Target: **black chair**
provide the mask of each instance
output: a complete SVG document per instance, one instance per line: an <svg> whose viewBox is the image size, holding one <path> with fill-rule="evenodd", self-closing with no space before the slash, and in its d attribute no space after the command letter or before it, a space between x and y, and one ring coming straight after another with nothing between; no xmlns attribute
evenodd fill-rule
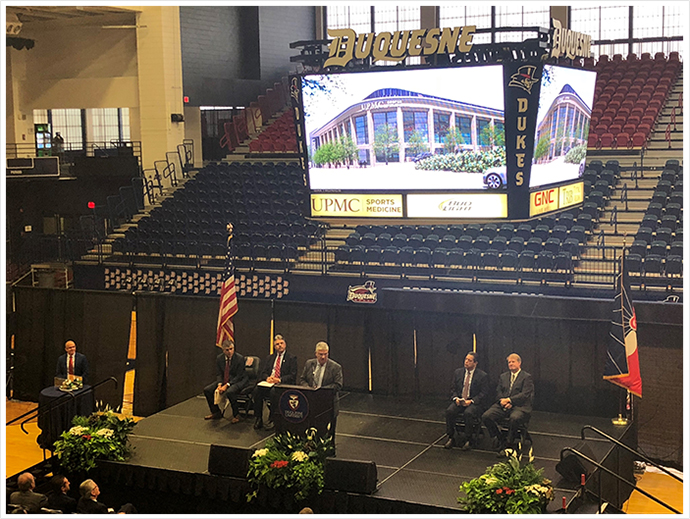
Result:
<svg viewBox="0 0 690 519"><path fill-rule="evenodd" d="M660 178L663 180L670 182L672 184L674 184L676 180L677 175L676 171L669 169L664 169L661 174Z"/></svg>
<svg viewBox="0 0 690 519"><path fill-rule="evenodd" d="M626 255L625 262L627 268L629 272L634 273L640 273L642 266L642 259L641 255L630 253Z"/></svg>
<svg viewBox="0 0 690 519"><path fill-rule="evenodd" d="M519 224L514 236L521 238L527 242L532 236L532 228L530 224Z"/></svg>
<svg viewBox="0 0 690 519"><path fill-rule="evenodd" d="M448 254L448 250L443 247L438 247L432 251L431 256L431 260L430 264L439 267L443 267L447 266Z"/></svg>
<svg viewBox="0 0 690 519"><path fill-rule="evenodd" d="M665 241L669 243L673 241L673 230L667 227L658 227L655 233L655 240L661 240Z"/></svg>
<svg viewBox="0 0 690 519"><path fill-rule="evenodd" d="M646 255L647 248L648 244L645 240L635 239L632 244L630 248L630 252L642 256Z"/></svg>
<svg viewBox="0 0 690 519"><path fill-rule="evenodd" d="M483 251L487 250L490 246L491 241L489 237L484 235L480 235L474 240L473 247Z"/></svg>
<svg viewBox="0 0 690 519"><path fill-rule="evenodd" d="M376 245L380 246L382 248L388 247L388 246L392 245L392 235L386 232L383 232L377 236L376 243Z"/></svg>
<svg viewBox="0 0 690 519"><path fill-rule="evenodd" d="M537 269L543 271L549 270L553 270L554 266L555 257L553 252L547 251L542 251L538 253L536 263Z"/></svg>
<svg viewBox="0 0 690 519"><path fill-rule="evenodd" d="M556 254L560 251L562 243L560 239L553 237L549 237L546 241L544 246L544 250L551 252L554 254Z"/></svg>
<svg viewBox="0 0 690 519"><path fill-rule="evenodd" d="M506 249L501 253L500 258L500 264L501 268L516 269L518 264L518 253L514 250L510 249Z"/></svg>
<svg viewBox="0 0 690 519"><path fill-rule="evenodd" d="M504 236L498 236L494 237L491 243L491 248L501 252L506 249L508 241L506 237Z"/></svg>
<svg viewBox="0 0 690 519"><path fill-rule="evenodd" d="M256 356L245 356L245 373L247 374L249 381L247 385L237 394L237 402L241 412L244 411L245 416L249 416L249 411L253 409L253 405L252 394L257 384L260 371L260 358Z"/></svg>
<svg viewBox="0 0 690 519"><path fill-rule="evenodd" d="M499 251L495 249L489 249L484 251L482 258L482 263L484 267L495 268L499 267Z"/></svg>
<svg viewBox="0 0 690 519"><path fill-rule="evenodd" d="M514 238L511 238L507 245L506 250L513 250L518 253L522 252L524 248L524 241L522 238L516 237L512 237Z"/></svg>
<svg viewBox="0 0 690 519"><path fill-rule="evenodd" d="M555 255L554 262L554 270L561 271L572 271L572 257L570 253L565 251L561 251Z"/></svg>
<svg viewBox="0 0 690 519"><path fill-rule="evenodd" d="M658 255L662 257L666 255L668 245L666 241L662 240L653 240L650 246L649 254Z"/></svg>
<svg viewBox="0 0 690 519"><path fill-rule="evenodd" d="M417 249L414 254L414 264L419 266L420 265L431 265L431 249L423 246Z"/></svg>
<svg viewBox="0 0 690 519"><path fill-rule="evenodd" d="M661 274L662 270L662 256L657 254L648 254L644 259L643 267L645 275L652 274Z"/></svg>
<svg viewBox="0 0 690 519"><path fill-rule="evenodd" d="M543 243L549 238L550 234L550 229L547 225L539 224L534 229L533 233L533 237L539 238Z"/></svg>
<svg viewBox="0 0 690 519"><path fill-rule="evenodd" d="M569 230L568 238L572 238L577 239L579 244L584 244L586 240L586 235L584 226L579 225L575 225Z"/></svg>
<svg viewBox="0 0 690 519"><path fill-rule="evenodd" d="M366 247L373 246L376 242L376 235L373 233L366 233L361 237L360 244Z"/></svg>
<svg viewBox="0 0 690 519"><path fill-rule="evenodd" d="M668 254L669 256L673 256L671 255L683 257L683 251L684 245L682 240L674 240L673 242L672 240Z"/></svg>
<svg viewBox="0 0 690 519"><path fill-rule="evenodd" d="M492 239L497 236L499 229L497 224L493 223L488 223L483 225L482 229L481 234L487 236L491 239Z"/></svg>
<svg viewBox="0 0 690 519"><path fill-rule="evenodd" d="M382 248L377 245L373 245L366 248L364 255L365 261L367 264L371 264L375 263L377 264L381 262Z"/></svg>
<svg viewBox="0 0 690 519"><path fill-rule="evenodd" d="M535 237L530 237L527 242L524 250L533 252L535 254L539 253L542 249L542 239Z"/></svg>
<svg viewBox="0 0 690 519"><path fill-rule="evenodd" d="M405 246L400 249L398 255L398 262L402 265L410 265L413 263L415 250L412 246Z"/></svg>
<svg viewBox="0 0 690 519"><path fill-rule="evenodd" d="M609 183L603 179L598 179L593 186L593 192L600 191L605 199L610 197L610 190Z"/></svg>
<svg viewBox="0 0 690 519"><path fill-rule="evenodd" d="M653 228L643 225L639 227L637 232L635 236L635 239L645 240L648 244L653 240Z"/></svg>
<svg viewBox="0 0 690 519"><path fill-rule="evenodd" d="M666 259L665 266L665 270L667 275L672 276L682 276L683 272L683 260L682 256L676 255L669 255Z"/></svg>
<svg viewBox="0 0 690 519"><path fill-rule="evenodd" d="M421 234L417 233L412 235L408 238L408 246L413 247L411 248L417 249L423 246L424 242L424 238Z"/></svg>
<svg viewBox="0 0 690 519"><path fill-rule="evenodd" d="M425 238L430 234L432 233L432 227L429 225L419 225L418 227L417 225L417 230L416 234L420 234L423 238Z"/></svg>
<svg viewBox="0 0 690 519"><path fill-rule="evenodd" d="M669 197L668 193L666 190L660 189L656 188L658 189L653 193L651 200L652 203L658 203L662 205L663 206L665 206Z"/></svg>
<svg viewBox="0 0 690 519"><path fill-rule="evenodd" d="M531 270L535 268L536 262L536 257L534 253L530 251L526 250L519 254L518 262L518 266L520 270Z"/></svg>
<svg viewBox="0 0 690 519"><path fill-rule="evenodd" d="M588 194L587 200L596 204L599 209L604 208L605 204L604 194L600 191L594 189ZM562 223L560 217L559 219L559 223Z"/></svg>
<svg viewBox="0 0 690 519"><path fill-rule="evenodd" d="M408 237L406 234L402 233L398 233L392 238L391 245L400 248L406 246Z"/></svg>
<svg viewBox="0 0 690 519"><path fill-rule="evenodd" d="M669 201L666 206L665 209L665 215L672 215L678 217L681 215L681 211L682 207L680 203L674 202Z"/></svg>
<svg viewBox="0 0 690 519"><path fill-rule="evenodd" d="M465 252L464 265L471 268L476 268L481 266L482 262L482 251L476 248L471 248Z"/></svg>
<svg viewBox="0 0 690 519"><path fill-rule="evenodd" d="M505 237L509 240L514 236L515 230L515 225L506 223L501 225L499 231L499 235Z"/></svg>
<svg viewBox="0 0 690 519"><path fill-rule="evenodd" d="M650 214L646 214L643 218L641 226L648 227L653 230L657 229L658 223L658 217L654 215Z"/></svg>
<svg viewBox="0 0 690 519"><path fill-rule="evenodd" d="M582 210L582 214L589 214L593 220L594 219L598 218L599 214L599 209L598 205L594 202L590 201L586 201L583 205Z"/></svg>
<svg viewBox="0 0 690 519"><path fill-rule="evenodd" d="M481 232L481 226L478 224L470 224L465 227L465 234L471 235L474 240Z"/></svg>
<svg viewBox="0 0 690 519"><path fill-rule="evenodd" d="M334 253L335 257L335 261L338 263L342 263L347 261L349 256L350 247L346 245L341 245L336 249Z"/></svg>
<svg viewBox="0 0 690 519"><path fill-rule="evenodd" d="M552 230L551 232L551 236L560 240L561 241L565 240L567 237L568 228L564 225L555 225Z"/></svg>
<svg viewBox="0 0 690 519"><path fill-rule="evenodd" d="M365 252L366 250L364 246L360 245L356 245L351 247L349 253L349 262L362 264L365 260Z"/></svg>
<svg viewBox="0 0 690 519"><path fill-rule="evenodd" d="M347 245L351 246L351 247L359 244L361 239L361 235L356 231L353 231L346 239L346 241Z"/></svg>
<svg viewBox="0 0 690 519"><path fill-rule="evenodd" d="M661 217L660 227L667 227L673 231L676 229L678 222L678 217L674 215L665 215Z"/></svg>
<svg viewBox="0 0 690 519"><path fill-rule="evenodd" d="M603 169L603 165L602 161L598 160L592 160L587 167L597 172L597 174L601 172Z"/></svg>
<svg viewBox="0 0 690 519"><path fill-rule="evenodd" d="M657 219L661 217L663 212L663 205L657 202L650 202L645 213L646 214L650 214L654 215L658 218Z"/></svg>
<svg viewBox="0 0 690 519"><path fill-rule="evenodd" d="M666 169L670 169L678 173L680 169L680 161L676 159L668 159L665 164L664 168Z"/></svg>
<svg viewBox="0 0 690 519"><path fill-rule="evenodd" d="M465 252L464 250L458 247L454 247L448 251L447 260L447 265L450 267L459 267L463 265Z"/></svg>
<svg viewBox="0 0 690 519"><path fill-rule="evenodd" d="M456 244L457 248L462 249L460 250L466 251L470 249L474 240L471 235L465 234L458 239Z"/></svg>
<svg viewBox="0 0 690 519"><path fill-rule="evenodd" d="M381 262L385 264L394 264L398 263L399 248L394 246L390 246L383 249L381 255Z"/></svg>
<svg viewBox="0 0 690 519"><path fill-rule="evenodd" d="M452 234L446 234L441 238L440 245L441 246L447 249L450 249L455 247L457 241L456 237Z"/></svg>
<svg viewBox="0 0 690 519"><path fill-rule="evenodd" d="M570 253L572 257L578 257L580 250L580 242L575 238L569 237L564 240L562 246L563 250Z"/></svg>
<svg viewBox="0 0 690 519"><path fill-rule="evenodd" d="M426 236L423 243L424 246L432 250L433 250L440 245L440 239L439 235L431 233Z"/></svg>

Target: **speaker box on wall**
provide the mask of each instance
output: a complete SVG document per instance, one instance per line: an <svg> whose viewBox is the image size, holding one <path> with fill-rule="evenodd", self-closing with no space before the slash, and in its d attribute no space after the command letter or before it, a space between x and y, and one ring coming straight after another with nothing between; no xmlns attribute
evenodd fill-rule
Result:
<svg viewBox="0 0 690 519"><path fill-rule="evenodd" d="M333 458L327 458L324 467L324 487L331 490L335 490L358 493L369 494L373 493L376 489L377 479L377 470L374 461L364 461L348 460Z"/></svg>
<svg viewBox="0 0 690 519"><path fill-rule="evenodd" d="M248 449L225 446L212 444L209 451L208 470L209 474L246 478L248 470L250 457L253 451Z"/></svg>
<svg viewBox="0 0 690 519"><path fill-rule="evenodd" d="M568 451L564 453L563 457L556 466L556 471L562 476L564 480L573 483L579 483L581 480L581 475L589 476L590 471L586 466L591 465L572 452ZM590 447L584 442L580 442L575 445L572 448L593 460L597 461Z"/></svg>

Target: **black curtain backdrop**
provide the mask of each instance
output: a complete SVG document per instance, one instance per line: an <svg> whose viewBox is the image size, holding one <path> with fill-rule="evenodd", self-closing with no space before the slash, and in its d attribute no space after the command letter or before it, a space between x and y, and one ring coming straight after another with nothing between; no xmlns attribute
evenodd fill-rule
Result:
<svg viewBox="0 0 690 519"><path fill-rule="evenodd" d="M101 293L90 291L45 289L29 287L15 287L14 292L16 306L17 324L15 340L15 358L14 399L36 401L41 390L52 384L58 357L64 353L64 343L71 339L77 344L77 350L87 356L90 367L89 384L94 384L111 377L116 377L118 384L107 383L97 388L95 398L115 409L122 404L133 298L128 294Z"/></svg>
<svg viewBox="0 0 690 519"><path fill-rule="evenodd" d="M164 294L137 294L137 366L134 391L134 407L136 416L148 416L201 393L204 387L215 379L214 360L221 351L215 344L219 302L216 298L192 297ZM238 304L238 312L233 319L235 330L236 351L246 356L253 355L264 358L270 350L271 301L243 301Z"/></svg>

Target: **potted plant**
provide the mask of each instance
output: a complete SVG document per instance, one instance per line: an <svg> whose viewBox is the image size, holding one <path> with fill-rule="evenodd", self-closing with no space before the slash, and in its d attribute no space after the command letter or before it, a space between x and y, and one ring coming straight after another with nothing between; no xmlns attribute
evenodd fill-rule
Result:
<svg viewBox="0 0 690 519"><path fill-rule="evenodd" d="M518 456L516 451L511 451L506 460L488 468L484 474L460 485L460 490L465 495L458 498L458 502L464 506L466 513L481 513L524 514L545 513L547 504L553 499L553 489L551 481L543 477L543 469L536 469L533 464L534 459L530 448L529 460L525 465L521 464L522 455Z"/></svg>
<svg viewBox="0 0 690 519"><path fill-rule="evenodd" d="M121 418L109 409L103 412L96 412L87 417L83 416L75 416L72 422L73 427L61 434L60 439L54 443L54 452L58 456L61 465L66 472L73 473L85 473L94 468L98 459L117 461L124 461L130 456L133 449L128 440L128 435L136 424L132 418Z"/></svg>
<svg viewBox="0 0 690 519"><path fill-rule="evenodd" d="M324 464L326 457L332 454L333 450L331 438L317 438L317 430L313 428L306 431L306 436L297 436L288 432L280 434L268 440L264 448L256 450L250 459L247 479L254 489L247 496L248 503L256 498L262 487L279 491L286 495L294 496L294 502L302 501L312 495L321 493L324 482Z"/></svg>

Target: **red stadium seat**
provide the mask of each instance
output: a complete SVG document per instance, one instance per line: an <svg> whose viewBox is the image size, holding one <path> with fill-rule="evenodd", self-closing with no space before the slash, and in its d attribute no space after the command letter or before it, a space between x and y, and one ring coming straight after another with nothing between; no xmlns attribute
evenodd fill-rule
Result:
<svg viewBox="0 0 690 519"><path fill-rule="evenodd" d="M641 61L646 61L651 60L651 54L648 52L644 52L646 53L642 53L640 57Z"/></svg>
<svg viewBox="0 0 690 519"><path fill-rule="evenodd" d="M595 133L590 133L588 137L588 142L587 144L588 148L595 148L598 146L599 140L599 136Z"/></svg>
<svg viewBox="0 0 690 519"><path fill-rule="evenodd" d="M615 136L622 131L622 127L619 125L611 124L608 129L608 133L610 133L614 135Z"/></svg>
<svg viewBox="0 0 690 519"><path fill-rule="evenodd" d="M617 135L615 140L617 149L618 148L626 148L630 142L630 134L626 132L622 132Z"/></svg>
<svg viewBox="0 0 690 519"><path fill-rule="evenodd" d="M649 126L650 128L654 126L656 121L655 117L651 115L644 115L641 119L638 125L641 124L645 124Z"/></svg>
<svg viewBox="0 0 690 519"><path fill-rule="evenodd" d="M261 150L261 142L257 139L258 140L251 141L249 144L249 148L250 152L260 152Z"/></svg>
<svg viewBox="0 0 690 519"><path fill-rule="evenodd" d="M608 125L598 124L594 129L594 133L598 135L603 135L608 129Z"/></svg>
<svg viewBox="0 0 690 519"><path fill-rule="evenodd" d="M637 127L635 124L628 123L622 128L622 132L632 135L636 131Z"/></svg>
<svg viewBox="0 0 690 519"><path fill-rule="evenodd" d="M626 115L622 115L619 110L619 115L617 115L614 119L613 118L612 125L616 125L620 127L623 127L627 122L627 117Z"/></svg>
<svg viewBox="0 0 690 519"><path fill-rule="evenodd" d="M666 57L664 53L662 52L656 52L654 56L654 61L657 62L666 62Z"/></svg>
<svg viewBox="0 0 690 519"><path fill-rule="evenodd" d="M638 116L634 116L630 115L627 117L626 124L630 124L636 126L641 123L641 118Z"/></svg>
<svg viewBox="0 0 690 519"><path fill-rule="evenodd" d="M603 134L602 133L600 140L599 146L602 148L611 148L614 142L615 142L614 135L611 133L607 132Z"/></svg>
<svg viewBox="0 0 690 519"><path fill-rule="evenodd" d="M645 145L646 141L646 134L638 132L634 134L633 135L631 139L631 147L642 147Z"/></svg>

